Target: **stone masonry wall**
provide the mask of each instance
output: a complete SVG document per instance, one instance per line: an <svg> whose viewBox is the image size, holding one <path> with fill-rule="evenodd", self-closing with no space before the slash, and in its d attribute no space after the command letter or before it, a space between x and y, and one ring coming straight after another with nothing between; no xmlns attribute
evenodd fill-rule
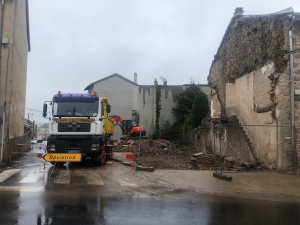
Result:
<svg viewBox="0 0 300 225"><path fill-rule="evenodd" d="M271 103L270 105L271 115L273 122L277 121L279 125L277 139L277 159L271 159L266 154L266 161L274 161L279 170L291 170L293 155L291 151L291 130L289 126L291 123L291 112L290 103L291 99L289 57L289 46L288 33L291 20L287 15L269 15L271 16L236 17L230 25L211 67L208 79L210 86L216 91L222 110L222 116L226 115L226 88L224 89L226 83L233 83L238 78L255 71L273 62L274 64L274 69L271 74L267 76L269 79L269 86L265 91L269 95ZM294 49L295 89L300 91L300 29L299 20L296 20L293 25L293 45ZM300 124L300 101L295 101L295 114L297 138L297 147L298 155L300 155ZM300 157L298 157L298 164L300 164Z"/></svg>
<svg viewBox="0 0 300 225"><path fill-rule="evenodd" d="M279 74L286 70L288 58L285 56L288 52L287 49L288 37L287 32L290 21L286 15L276 16L262 16L246 18L241 18L237 17L231 24L228 33L225 37L212 63L208 78L208 81L210 85L216 92L221 105L222 114L225 114L225 82L232 82L236 79L255 70L264 66L270 61L275 62L275 73Z"/></svg>

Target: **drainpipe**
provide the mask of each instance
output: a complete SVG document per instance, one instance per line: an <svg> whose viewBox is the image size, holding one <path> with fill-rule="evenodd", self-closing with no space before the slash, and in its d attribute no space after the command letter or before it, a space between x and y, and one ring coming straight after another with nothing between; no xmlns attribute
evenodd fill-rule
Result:
<svg viewBox="0 0 300 225"><path fill-rule="evenodd" d="M1 4L1 8L0 25L0 76L1 74L1 70L2 52L2 42L3 26L4 10L4 6L5 0L2 0ZM0 162L2 162L3 156L4 144L4 140L5 124L6 114L5 116L6 106L6 99L4 99L4 106L3 115L2 120L3 118L2 130L1 145L1 149Z"/></svg>
<svg viewBox="0 0 300 225"><path fill-rule="evenodd" d="M296 174L297 171L297 154L295 146L295 124L294 105L294 97L295 93L294 86L294 77L293 58L293 53L292 34L292 26L295 19L295 17L293 14L290 16L292 19L289 29L289 37L290 55L290 61L291 79L291 115L292 137L292 143L293 161L293 169Z"/></svg>
<svg viewBox="0 0 300 225"><path fill-rule="evenodd" d="M1 5L1 9L0 24L0 41L1 45L0 52L0 60L2 57L2 40L3 26L4 10L4 6L5 0L2 0ZM1 67L1 62L0 64L0 69ZM0 71L1 73L1 69Z"/></svg>

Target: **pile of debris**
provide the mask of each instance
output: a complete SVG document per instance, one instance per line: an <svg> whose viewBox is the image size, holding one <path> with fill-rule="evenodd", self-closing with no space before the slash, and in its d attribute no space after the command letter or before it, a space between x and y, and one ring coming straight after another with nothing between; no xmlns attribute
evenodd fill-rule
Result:
<svg viewBox="0 0 300 225"><path fill-rule="evenodd" d="M154 140L150 139L144 139L140 140L142 141L129 139L130 140L124 140L118 141L114 143L114 151L117 152L127 152L132 151L132 147L130 146L133 146L136 155L138 155L138 150L140 147L140 156L151 156L166 155L170 155L179 153L183 151L185 151L185 147L180 147L174 143L171 142L167 140L161 139ZM117 145L121 145L119 146L115 146ZM122 145L126 145L125 146L121 146Z"/></svg>
<svg viewBox="0 0 300 225"><path fill-rule="evenodd" d="M219 169L220 167L220 157L219 155L209 154L205 154L202 152L198 152L200 153L195 153L191 158L191 163L197 167L199 169ZM222 156L221 159L222 165L222 169L226 171L243 171L256 170L256 165L253 163L246 162L242 162L237 159L233 157L226 157Z"/></svg>
<svg viewBox="0 0 300 225"><path fill-rule="evenodd" d="M242 162L238 160L234 157L227 157L225 158L224 159L223 166L224 170L233 171L243 171L256 170L256 165L253 163L246 162Z"/></svg>
<svg viewBox="0 0 300 225"><path fill-rule="evenodd" d="M220 160L219 155L209 154L205 154L202 152L198 152L200 153L196 153L191 156L191 163L197 167L199 169L214 169L215 167L219 167L220 164L219 163Z"/></svg>

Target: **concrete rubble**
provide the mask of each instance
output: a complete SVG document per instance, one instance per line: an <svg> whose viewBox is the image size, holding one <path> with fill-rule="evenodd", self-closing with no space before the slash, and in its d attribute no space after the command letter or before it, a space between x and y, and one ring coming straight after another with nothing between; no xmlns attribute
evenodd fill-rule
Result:
<svg viewBox="0 0 300 225"><path fill-rule="evenodd" d="M130 140L123 140L113 143L116 145L129 145L134 147L135 153L137 156L138 154L138 149L140 144L140 156L152 156L165 155L176 154L187 149L184 147L180 147L174 143L171 142L167 140L161 139L154 140L150 139L142 139L140 143L138 139L136 140L128 139ZM132 148L131 147L123 146L117 147L119 146L114 146L114 151L118 152L122 152L133 151L131 150Z"/></svg>
<svg viewBox="0 0 300 225"><path fill-rule="evenodd" d="M116 141L114 144L114 152L132 152L134 149L135 158L141 160L140 162L144 163L148 166L158 166L159 168L188 169L209 170L220 169L220 159L219 155L210 154L206 154L202 152L197 152L196 148L191 148L184 146L180 146L175 143L169 141L164 139L159 139L155 140L151 139L144 139L138 140L129 139L127 140ZM254 162L248 162L240 160L234 157L223 156L221 157L222 167L222 171L259 171L276 170L276 168L268 165L261 164L257 164ZM178 160L182 162L182 165L178 166ZM140 154L138 151L140 145Z"/></svg>

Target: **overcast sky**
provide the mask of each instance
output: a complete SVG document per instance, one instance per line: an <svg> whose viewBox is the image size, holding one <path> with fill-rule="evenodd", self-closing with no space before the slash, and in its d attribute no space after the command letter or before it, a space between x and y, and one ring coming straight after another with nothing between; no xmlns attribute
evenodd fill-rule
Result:
<svg viewBox="0 0 300 225"><path fill-rule="evenodd" d="M26 118L30 112L30 119L40 122L48 122L41 115L42 105L45 100L51 100L52 96L59 90L69 93L85 93L84 88L95 81L115 73L119 74L131 80L135 71L138 75L138 84L145 85L152 85L155 78L162 84L161 76L167 79L169 85L177 85L188 84L192 80L201 84L207 84L207 77L211 63L236 7L244 7L244 15L265 14L276 12L292 6L295 12L300 12L300 0L258 0L118 0L29 0L29 14L31 50L28 54L27 89L26 98ZM115 88L122 88L116 84Z"/></svg>

